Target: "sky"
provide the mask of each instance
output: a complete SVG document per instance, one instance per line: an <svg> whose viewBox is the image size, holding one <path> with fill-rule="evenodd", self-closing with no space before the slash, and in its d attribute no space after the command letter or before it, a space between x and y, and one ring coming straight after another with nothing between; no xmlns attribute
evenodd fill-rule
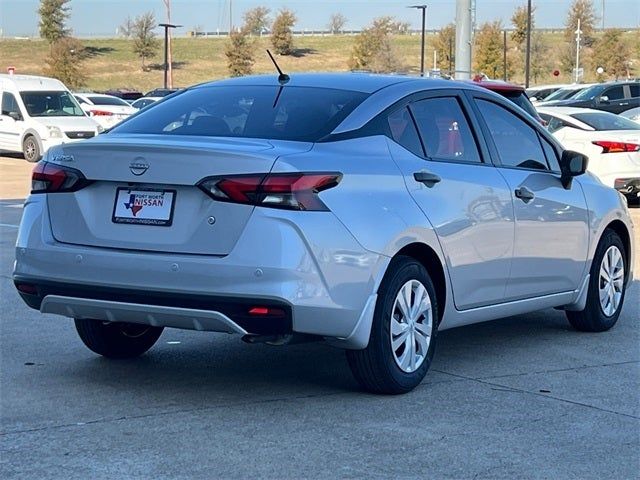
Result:
<svg viewBox="0 0 640 480"><path fill-rule="evenodd" d="M291 8L299 18L295 29L325 29L331 13L342 13L348 20L345 29L359 29L371 22L373 18L388 14L409 23L416 29L420 26L419 12L405 7L416 2L411 0L284 0L232 0L234 25L241 23L242 13L248 9L260 5L268 6L273 12L283 7ZM95 37L114 36L117 28L127 16L133 17L149 10L154 11L158 20L165 20L163 0L71 0L71 17L69 22L75 36L82 37ZM172 22L183 25L182 34L198 26L205 31L226 30L229 24L229 0L172 0ZM37 16L38 0L0 0L0 36L37 36ZM605 0L605 27L640 27L640 0ZM543 28L561 27L564 22L571 0L532 0L536 10L536 25ZM526 4L526 0L476 0L477 24L485 21L502 20L504 25L509 25L509 19L516 6ZM417 3L428 5L427 28L438 28L455 20L455 0L421 0ZM601 15L603 0L594 0L597 14Z"/></svg>

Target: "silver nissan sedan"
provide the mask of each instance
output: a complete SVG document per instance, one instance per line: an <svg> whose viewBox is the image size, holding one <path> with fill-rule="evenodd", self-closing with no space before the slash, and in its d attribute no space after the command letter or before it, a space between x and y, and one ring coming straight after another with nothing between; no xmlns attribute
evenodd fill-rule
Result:
<svg viewBox="0 0 640 480"><path fill-rule="evenodd" d="M135 358L150 349L166 327L240 334L246 342L278 344L318 340L345 349L349 366L364 389L382 393L404 393L419 385L430 366L440 330L551 307L565 310L569 322L578 330L594 332L611 329L620 315L633 264L633 226L623 197L586 172L587 157L564 149L527 113L495 93L473 85L434 79L360 74L296 74L232 79L191 87L129 118L108 133L89 140L50 149L33 171L31 194L26 201L17 242L14 282L22 298L32 309L73 318L80 338L92 351L110 358Z"/></svg>

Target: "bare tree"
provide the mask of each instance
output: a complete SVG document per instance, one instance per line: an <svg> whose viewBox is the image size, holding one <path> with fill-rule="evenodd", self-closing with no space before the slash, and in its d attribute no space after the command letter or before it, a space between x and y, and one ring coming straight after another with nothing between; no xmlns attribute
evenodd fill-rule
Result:
<svg viewBox="0 0 640 480"><path fill-rule="evenodd" d="M131 38L133 34L134 28L134 20L129 16L127 16L123 23L119 26L118 30L120 34L121 35L125 38Z"/></svg>
<svg viewBox="0 0 640 480"><path fill-rule="evenodd" d="M347 18L343 14L339 13L335 13L330 16L328 27L332 34L342 33L344 27L347 22Z"/></svg>

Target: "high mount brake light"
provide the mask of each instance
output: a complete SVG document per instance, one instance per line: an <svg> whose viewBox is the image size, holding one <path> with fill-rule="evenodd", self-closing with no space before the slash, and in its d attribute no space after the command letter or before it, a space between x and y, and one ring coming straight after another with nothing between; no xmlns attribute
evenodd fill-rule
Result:
<svg viewBox="0 0 640 480"><path fill-rule="evenodd" d="M334 172L328 173L293 173L234 175L221 177L209 177L202 180L198 185L203 191L216 200L221 201L274 208L311 211L327 211L328 209L317 194L322 191L335 187L340 182L342 174Z"/></svg>
<svg viewBox="0 0 640 480"><path fill-rule="evenodd" d="M61 165L45 162L39 162L34 168L32 174L32 186L31 193L46 193L73 192L81 189L90 183L80 171L72 168L60 166Z"/></svg>
<svg viewBox="0 0 640 480"><path fill-rule="evenodd" d="M592 144L602 147L603 151L600 153L622 153L627 152L627 153L640 151L640 144L630 143L615 141L593 141Z"/></svg>

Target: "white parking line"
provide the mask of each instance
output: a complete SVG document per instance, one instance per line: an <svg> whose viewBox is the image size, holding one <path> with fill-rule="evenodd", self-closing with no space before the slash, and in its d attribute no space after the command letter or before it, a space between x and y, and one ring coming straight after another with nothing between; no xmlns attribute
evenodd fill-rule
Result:
<svg viewBox="0 0 640 480"><path fill-rule="evenodd" d="M0 223L0 227L15 228L19 228L19 226L17 225L8 224Z"/></svg>

